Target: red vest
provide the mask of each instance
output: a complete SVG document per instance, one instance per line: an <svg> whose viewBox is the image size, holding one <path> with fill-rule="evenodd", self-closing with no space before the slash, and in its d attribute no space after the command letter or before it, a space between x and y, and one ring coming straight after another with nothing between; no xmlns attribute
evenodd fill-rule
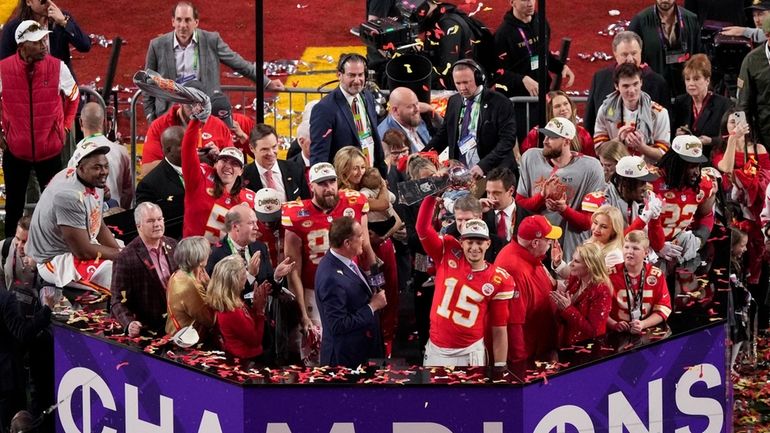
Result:
<svg viewBox="0 0 770 433"><path fill-rule="evenodd" d="M17 54L0 61L0 79L2 83L2 125L10 152L17 158L29 161L38 161L50 159L59 155L63 147L65 137L63 101L59 90L61 61L49 55L39 62L34 63L34 70L30 80L27 65Z"/></svg>

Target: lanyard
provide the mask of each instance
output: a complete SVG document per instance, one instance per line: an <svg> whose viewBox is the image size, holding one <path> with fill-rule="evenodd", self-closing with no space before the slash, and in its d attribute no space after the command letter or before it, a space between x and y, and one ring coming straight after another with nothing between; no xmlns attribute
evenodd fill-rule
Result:
<svg viewBox="0 0 770 433"><path fill-rule="evenodd" d="M530 59L533 55L533 52L530 44L526 35L521 27L518 27L517 29L519 33L522 38L529 55Z"/></svg>
<svg viewBox="0 0 770 433"><path fill-rule="evenodd" d="M695 133L695 128L701 115L703 111L710 99L712 94L711 92L707 92L707 94L702 102L701 109L697 111L694 101L693 102L692 110L693 116L692 127L691 132Z"/></svg>
<svg viewBox="0 0 770 433"><path fill-rule="evenodd" d="M476 134L478 123L480 100L476 98L480 98L481 92L473 97L473 102L471 105L471 118L468 124L468 128L469 134L475 136ZM463 104L462 109L460 113L458 125L458 129L462 129L462 125L464 116L465 114L466 106L467 105Z"/></svg>
<svg viewBox="0 0 770 433"><path fill-rule="evenodd" d="M678 40L683 51L687 51L687 44L684 38L684 22L681 10L678 6L674 5L677 11L677 21L674 25L679 25L678 32ZM661 44L664 49L671 48L669 45L669 40L667 36L663 32L663 23L658 12L657 4L654 6L655 10L656 16L659 21L658 28L657 28Z"/></svg>
<svg viewBox="0 0 770 433"><path fill-rule="evenodd" d="M626 284L626 288L628 304L628 309L629 313L630 313L637 308L641 316L642 310L643 290L645 275L646 268L643 264L641 271L638 289L632 297L631 286L631 281L626 267L624 265L624 275Z"/></svg>
<svg viewBox="0 0 770 433"><path fill-rule="evenodd" d="M229 236L228 235L227 241L232 254L238 254L238 250L237 248ZM248 245L244 248L244 250L246 262L247 266L250 261L251 255L249 252Z"/></svg>

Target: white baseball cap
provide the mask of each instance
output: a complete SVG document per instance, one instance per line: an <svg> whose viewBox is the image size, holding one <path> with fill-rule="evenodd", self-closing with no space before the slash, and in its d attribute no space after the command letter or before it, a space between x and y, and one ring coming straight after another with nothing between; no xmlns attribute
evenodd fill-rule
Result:
<svg viewBox="0 0 770 433"><path fill-rule="evenodd" d="M332 179L336 179L337 175L335 169L330 163L326 162L321 162L313 165L309 170L309 181L312 183L319 183L326 180Z"/></svg>
<svg viewBox="0 0 770 433"><path fill-rule="evenodd" d="M701 141L698 137L691 135L679 135L674 138L671 147L683 160L693 163L703 163L709 161L703 152L703 145Z"/></svg>
<svg viewBox="0 0 770 433"><path fill-rule="evenodd" d="M34 42L39 41L51 32L43 27L37 22L33 20L25 20L19 24L15 32L15 38L17 45L26 42Z"/></svg>
<svg viewBox="0 0 770 433"><path fill-rule="evenodd" d="M242 167L244 164L244 157L242 152L240 149L230 146L232 147L226 147L221 150L220 151L217 157L217 161L218 160L224 157L229 157L237 160Z"/></svg>
<svg viewBox="0 0 770 433"><path fill-rule="evenodd" d="M476 238L489 239L489 232L487 224L483 220L479 219L471 219L466 221L463 230L461 234L461 239L470 238Z"/></svg>
<svg viewBox="0 0 770 433"><path fill-rule="evenodd" d="M572 141L576 135L576 129L574 124L569 119L561 117L553 117L544 128L540 128L539 132L544 134L545 136L553 138L564 138Z"/></svg>
<svg viewBox="0 0 770 433"><path fill-rule="evenodd" d="M105 154L110 151L110 147L106 145L97 143L92 141L85 141L78 144L75 149L71 158L72 166L77 167L82 159L94 153Z"/></svg>
<svg viewBox="0 0 770 433"><path fill-rule="evenodd" d="M256 192L254 202L254 209L258 219L263 222L275 222L281 220L281 213L282 203L278 191L271 188L263 188Z"/></svg>
<svg viewBox="0 0 770 433"><path fill-rule="evenodd" d="M618 160L615 169L616 174L623 177L636 179L641 181L650 182L655 181L659 176L650 172L643 157L639 156L626 156Z"/></svg>

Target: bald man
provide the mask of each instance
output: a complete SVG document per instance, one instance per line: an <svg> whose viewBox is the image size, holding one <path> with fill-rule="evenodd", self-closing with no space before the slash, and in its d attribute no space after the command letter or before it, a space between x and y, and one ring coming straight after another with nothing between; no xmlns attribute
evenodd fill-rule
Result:
<svg viewBox="0 0 770 433"><path fill-rule="evenodd" d="M434 113L432 105L420 102L414 92L408 88L404 87L399 87L392 91L388 102L389 110L389 115L378 125L378 131L381 137L390 129L398 129L405 133L409 140L412 153L421 151L430 140L431 136L428 127L420 115L427 112L433 117L432 122L441 122L441 117Z"/></svg>
<svg viewBox="0 0 770 433"><path fill-rule="evenodd" d="M105 203L111 203L111 208L116 206L126 209L130 209L134 196L134 190L131 179L131 170L130 157L126 148L122 145L113 142L106 138L103 133L105 128L105 114L101 105L96 102L88 102L83 108L81 113L80 122L84 137L77 145L76 148L91 142L110 147L110 151L106 154L109 165L109 173L106 184L105 193ZM73 159L69 159L68 168L75 168L76 164Z"/></svg>

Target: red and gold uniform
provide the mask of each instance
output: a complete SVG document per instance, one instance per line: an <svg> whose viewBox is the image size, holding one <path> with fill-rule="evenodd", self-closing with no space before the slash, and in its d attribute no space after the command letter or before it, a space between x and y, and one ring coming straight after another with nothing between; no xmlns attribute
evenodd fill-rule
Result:
<svg viewBox="0 0 770 433"><path fill-rule="evenodd" d="M625 264L621 263L610 269L610 280L612 284L611 292L612 296L612 307L609 316L616 321L631 321L628 296L630 291L631 297L637 297L641 279L643 279L642 294L641 314L640 321L653 314L658 314L665 321L671 312L671 302L665 277L660 269L648 263L644 265L643 272L635 278L628 276L632 287L627 287L625 271Z"/></svg>
<svg viewBox="0 0 770 433"><path fill-rule="evenodd" d="M254 204L254 192L246 188L242 188L237 198L233 199L228 193L217 198L213 197L215 172L210 168L201 166L197 153L200 124L199 120L191 119L182 142L182 169L185 185L183 237L202 235L213 244L218 243L225 233L224 226L225 215L230 208L242 203L247 203L251 209Z"/></svg>
<svg viewBox="0 0 770 433"><path fill-rule="evenodd" d="M697 191L692 188L669 189L663 177L660 178L653 183L654 192L660 196L664 202L660 217L666 241L671 241L682 231L687 229L693 222L696 227L701 223L695 215L699 205L714 194L714 183L708 176L702 175L700 184ZM713 214L710 214L711 226L713 226Z"/></svg>
<svg viewBox="0 0 770 433"><path fill-rule="evenodd" d="M282 210L282 224L285 230L293 231L302 241L302 282L305 289L313 289L316 269L319 262L330 248L328 236L331 223L334 219L346 216L350 217L360 223L363 216L369 212L369 206L366 196L354 190L339 190L339 201L336 207L327 213L315 206L311 199L291 201L284 204Z"/></svg>
<svg viewBox="0 0 770 433"><path fill-rule="evenodd" d="M423 200L416 225L416 229L426 253L436 262L436 285L430 313L430 342L441 348L463 348L471 346L484 338L486 324L493 326L506 326L508 319L508 304L513 297L514 291L514 282L505 270L489 263L485 269L480 271L473 271L470 264L465 258L460 241L449 235L440 237L430 224L436 199L432 196ZM489 321L486 314L490 314Z"/></svg>

